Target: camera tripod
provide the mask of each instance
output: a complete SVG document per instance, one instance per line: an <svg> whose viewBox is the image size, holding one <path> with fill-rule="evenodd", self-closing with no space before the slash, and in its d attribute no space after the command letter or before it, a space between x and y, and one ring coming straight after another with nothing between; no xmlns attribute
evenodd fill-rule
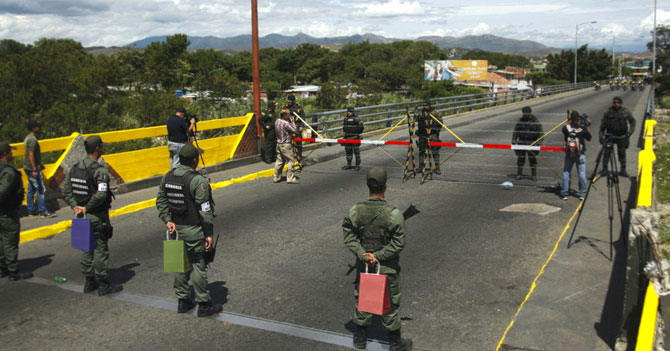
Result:
<svg viewBox="0 0 670 351"><path fill-rule="evenodd" d="M567 245L570 249L573 237L585 206L587 200L594 183L597 181L598 171L603 155L607 149L610 154L609 165L605 165L601 175L606 177L607 181L608 195L608 216L609 222L610 262L613 258L613 231L614 205L615 197L617 205L621 224L623 225L623 213L621 196L619 184L619 178L616 155L613 151L614 142L611 140L615 138L609 135L606 139L596 159L596 164L590 179L588 187L580 208L577 218ZM621 236L625 244L626 239L625 236Z"/></svg>

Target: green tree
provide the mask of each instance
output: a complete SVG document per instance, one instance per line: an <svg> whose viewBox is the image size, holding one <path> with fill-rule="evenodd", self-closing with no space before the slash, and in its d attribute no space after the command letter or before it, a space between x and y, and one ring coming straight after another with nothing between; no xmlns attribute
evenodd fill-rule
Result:
<svg viewBox="0 0 670 351"><path fill-rule="evenodd" d="M656 29L656 47L657 51L656 56L656 65L657 71L660 67L662 73L652 72L655 76L655 80L658 85L659 96L665 94L670 91L670 26L666 25L659 25ZM651 51L653 48L653 42L649 42L647 45Z"/></svg>

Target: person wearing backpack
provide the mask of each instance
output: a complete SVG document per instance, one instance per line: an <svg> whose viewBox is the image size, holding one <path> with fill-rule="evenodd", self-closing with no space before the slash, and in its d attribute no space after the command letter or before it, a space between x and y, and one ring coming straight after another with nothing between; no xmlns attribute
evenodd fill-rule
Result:
<svg viewBox="0 0 670 351"><path fill-rule="evenodd" d="M562 185L561 196L563 200L568 200L569 188L572 167L576 164L579 181L579 188L578 195L581 201L586 193L586 155L585 157L586 148L585 141L590 141L592 136L590 130L590 121L586 118L583 119L577 111L573 110L570 115L570 122L563 127L562 131L565 141L565 156Z"/></svg>

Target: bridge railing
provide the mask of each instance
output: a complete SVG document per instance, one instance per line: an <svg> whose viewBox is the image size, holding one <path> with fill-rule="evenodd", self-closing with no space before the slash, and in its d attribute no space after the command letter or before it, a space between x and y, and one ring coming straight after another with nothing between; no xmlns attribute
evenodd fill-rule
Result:
<svg viewBox="0 0 670 351"><path fill-rule="evenodd" d="M583 83L546 86L535 89L512 90L444 97L431 99L434 108L443 115L449 115L522 101L541 96L547 96L580 89L588 88L593 86L592 82L583 82ZM381 129L388 127L405 117L408 109L412 112L422 106L423 100L369 106L357 107L358 119L362 121L366 131ZM306 119L312 128L321 134L326 134L330 136L336 136L342 133L342 123L346 115L346 110L335 110L309 114Z"/></svg>

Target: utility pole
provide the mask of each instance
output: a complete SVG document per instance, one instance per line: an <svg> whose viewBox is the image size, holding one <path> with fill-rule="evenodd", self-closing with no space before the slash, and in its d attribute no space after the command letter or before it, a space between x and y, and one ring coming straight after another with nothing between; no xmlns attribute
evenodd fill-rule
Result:
<svg viewBox="0 0 670 351"><path fill-rule="evenodd" d="M258 145L259 151L261 141L262 131L259 120L261 113L260 90L260 80L259 57L259 42L258 23L257 0L251 0L252 22L252 63L253 85L253 91L254 109L256 128L258 140Z"/></svg>
<svg viewBox="0 0 670 351"><path fill-rule="evenodd" d="M576 25L575 42L575 55L574 76L574 84L577 84L577 71L578 51L578 34L579 26L586 24L594 24L598 22L594 21L591 21L593 22L587 22L581 23Z"/></svg>

